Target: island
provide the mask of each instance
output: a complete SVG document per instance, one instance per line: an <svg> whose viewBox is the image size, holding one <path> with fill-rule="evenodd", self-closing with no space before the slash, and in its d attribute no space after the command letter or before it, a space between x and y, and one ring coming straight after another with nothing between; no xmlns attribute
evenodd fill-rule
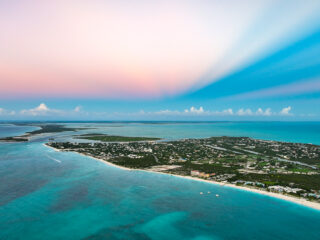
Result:
<svg viewBox="0 0 320 240"><path fill-rule="evenodd" d="M16 124L25 126L28 125L33 126L40 127L40 129L35 130L31 132L28 132L23 135L19 136L8 137L0 138L0 141L3 142L24 142L29 141L31 137L37 135L47 133L53 133L69 131L76 131L88 129L89 128L69 128L59 124Z"/></svg>
<svg viewBox="0 0 320 240"><path fill-rule="evenodd" d="M121 167L157 172L195 178L222 184L228 184L280 194L284 194L320 203L320 146L311 144L294 143L253 139L246 137L215 137L200 139L186 139L171 141L158 141L154 139L98 135L82 137L93 140L104 140L108 142L90 142L86 143L74 142L48 142L46 145L60 151L71 151L93 157ZM119 138L119 143L114 141Z"/></svg>

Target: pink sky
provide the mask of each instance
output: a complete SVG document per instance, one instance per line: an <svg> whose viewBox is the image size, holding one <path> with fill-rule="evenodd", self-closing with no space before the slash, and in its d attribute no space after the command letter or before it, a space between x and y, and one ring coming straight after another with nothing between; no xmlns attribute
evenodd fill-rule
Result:
<svg viewBox="0 0 320 240"><path fill-rule="evenodd" d="M263 37L245 49L238 43L249 30L255 20L273 1L251 1L178 1L104 1L92 0L64 1L35 0L31 1L0 1L0 26L1 30L0 41L0 79L1 83L0 94L5 97L17 96L80 97L102 97L106 98L157 97L172 95L198 87L209 81L213 81L251 60L263 52L266 46L271 46L275 39L286 31L291 33L285 22L274 27L273 32L265 42ZM293 13L298 20L304 19L312 9L312 4L304 4L297 14ZM230 56L230 50L233 54L226 62L226 56Z"/></svg>

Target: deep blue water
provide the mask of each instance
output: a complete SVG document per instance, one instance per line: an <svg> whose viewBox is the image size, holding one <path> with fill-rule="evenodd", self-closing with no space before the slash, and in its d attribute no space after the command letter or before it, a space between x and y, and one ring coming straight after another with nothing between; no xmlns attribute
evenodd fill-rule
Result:
<svg viewBox="0 0 320 240"><path fill-rule="evenodd" d="M32 142L24 143L0 143L0 239L148 239L291 239L320 239L320 212L303 206L270 197L244 191L160 174L137 171L126 171L75 153L57 152L42 145L49 136L34 138ZM250 133L256 137L267 136L271 139L276 136L277 140L291 141L319 142L319 124L313 123L293 132L275 136L284 129L289 132L298 127L290 122L286 128L284 123L276 123L264 127L258 123L251 128L262 128L261 133L250 128L250 122L237 128L237 123L232 123L226 127L207 124L168 124L164 125L146 124L122 124L117 126L110 124L99 124L99 129L112 134L152 136L156 134L172 139L186 137L204 137L215 134L230 135L235 128L235 135ZM68 133L58 133L56 138L68 139ZM200 191L205 192L210 190L211 194L200 195ZM265 129L269 129L271 133L262 133ZM307 132L304 138L302 132ZM90 130L95 133L99 130ZM214 197L219 194L219 198Z"/></svg>

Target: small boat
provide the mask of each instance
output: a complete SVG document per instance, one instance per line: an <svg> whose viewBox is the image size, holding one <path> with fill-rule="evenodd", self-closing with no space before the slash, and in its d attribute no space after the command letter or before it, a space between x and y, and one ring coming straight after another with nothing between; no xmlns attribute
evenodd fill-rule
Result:
<svg viewBox="0 0 320 240"><path fill-rule="evenodd" d="M204 194L202 193L204 192L200 192L200 195Z"/></svg>
<svg viewBox="0 0 320 240"><path fill-rule="evenodd" d="M219 194L216 194L216 197L219 197Z"/></svg>
<svg viewBox="0 0 320 240"><path fill-rule="evenodd" d="M206 193L210 194L212 192L209 191Z"/></svg>

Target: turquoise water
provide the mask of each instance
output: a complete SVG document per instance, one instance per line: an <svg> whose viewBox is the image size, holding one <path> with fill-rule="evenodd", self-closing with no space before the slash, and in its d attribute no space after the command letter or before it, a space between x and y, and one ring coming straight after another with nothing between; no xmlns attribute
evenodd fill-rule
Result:
<svg viewBox="0 0 320 240"><path fill-rule="evenodd" d="M57 152L42 145L49 136L34 138L32 142L24 143L0 143L0 239L169 239L315 239L319 239L320 212L292 203L270 197L244 191L160 174L137 171L126 171L74 153ZM184 125L176 124L167 125L127 124L115 127L111 124L99 124L100 129L113 134L132 135L136 134L148 136L157 133L174 138L189 137L197 132L197 137L208 136L208 127L217 130L216 126L189 124ZM69 138L66 133L52 134L61 140ZM249 124L238 130L237 135L249 130ZM304 138L308 143L320 138L312 137L310 132L310 136ZM287 141L295 137L289 135L277 136ZM200 191L205 192L210 190L211 194L199 195ZM303 128L313 129L314 125ZM270 139L277 131L273 130ZM268 129L276 129L274 125ZM214 197L219 194L219 198Z"/></svg>
<svg viewBox="0 0 320 240"><path fill-rule="evenodd" d="M5 137L16 136L24 134L26 132L33 131L40 128L36 127L30 126L18 126L10 124L0 124L0 138Z"/></svg>
<svg viewBox="0 0 320 240"><path fill-rule="evenodd" d="M116 134L130 136L153 136L162 137L168 139L193 138L199 138L215 136L244 136L267 140L271 140L306 143L320 144L320 122L218 122L214 123L198 123L150 124L136 123L124 124L118 123L120 124L101 123L97 124L77 123L70 123L69 126L80 127L87 127L94 126L98 128L100 133L101 132L108 134ZM90 132L94 132L94 130L90 130Z"/></svg>

